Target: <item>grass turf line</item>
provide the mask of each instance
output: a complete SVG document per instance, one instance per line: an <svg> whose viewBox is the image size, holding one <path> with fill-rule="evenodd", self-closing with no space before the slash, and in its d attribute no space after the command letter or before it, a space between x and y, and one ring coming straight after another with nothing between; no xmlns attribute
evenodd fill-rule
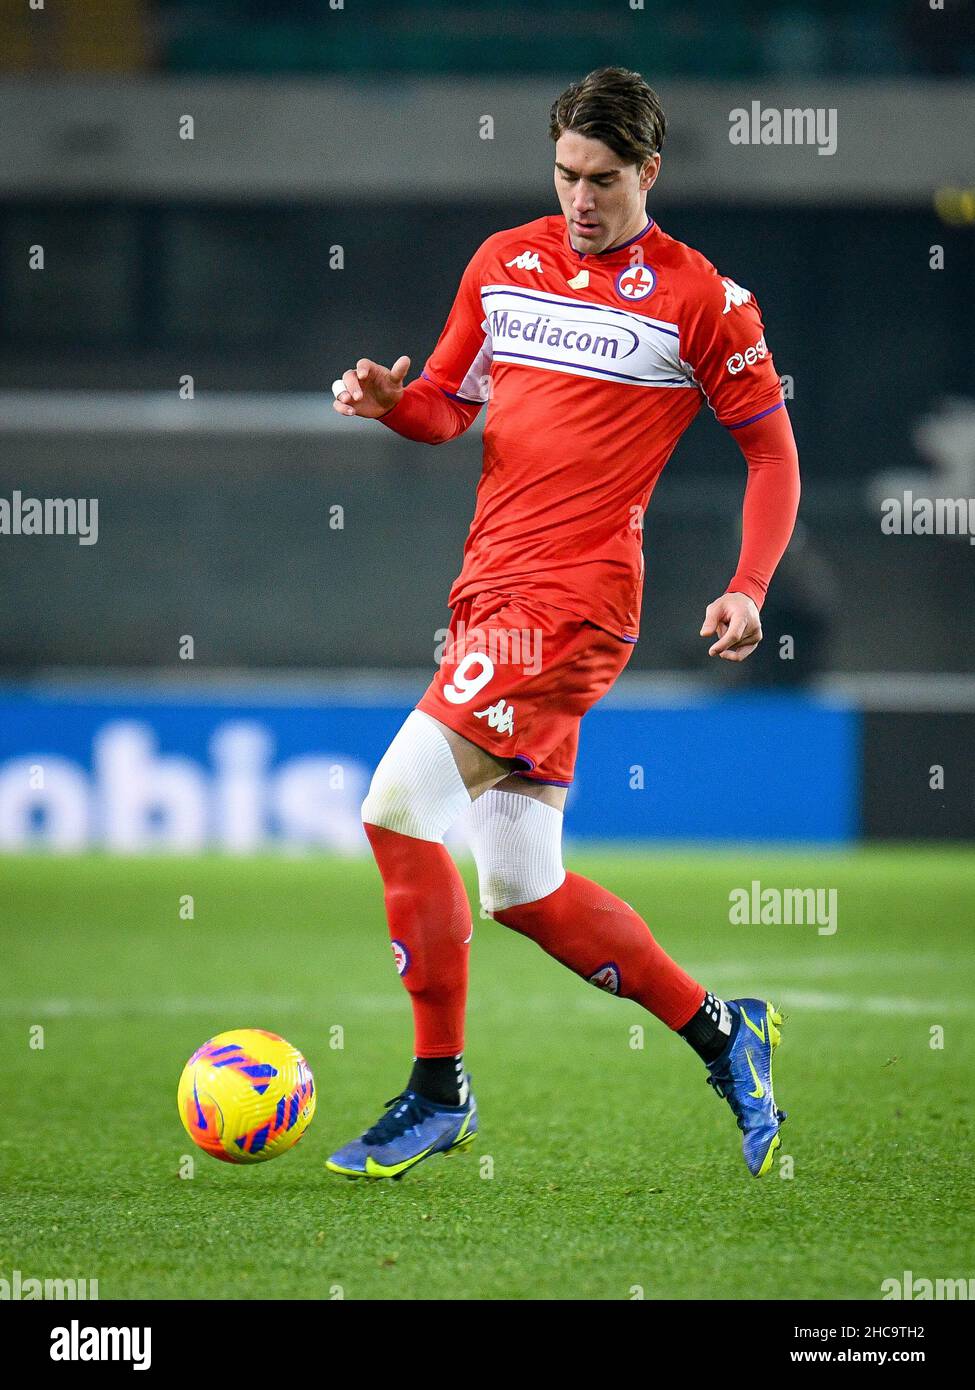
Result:
<svg viewBox="0 0 975 1390"><path fill-rule="evenodd" d="M390 963L378 875L368 860L0 858L0 1036L3 1040L5 1125L0 1135L0 1276L99 1278L101 1297L489 1298L777 1298L877 1298L886 1276L968 1277L973 1223L965 1173L970 1169L973 969L970 942L975 854L909 848L845 853L572 853L570 866L610 886L644 915L662 944L718 994L770 994L787 1014L775 1075L777 1100L790 1112L781 1152L794 1160L794 1178L748 1176L731 1113L711 1093L692 1051L636 1006L593 991L519 936L475 914L468 1058L481 1111L481 1133L470 1154L423 1164L398 1184L352 1184L323 1171L326 1154L375 1120L385 1099L403 1086L410 1064L409 1004ZM250 1170L227 1167L198 1152L193 1180L178 1178L180 1157L192 1149L176 1115L175 1086L185 1058L208 1035L244 1024L280 1031L306 1053L317 1079L318 1114L295 1152ZM831 938L803 926L731 926L727 894L756 878L765 886L837 887L839 928ZM44 1025L44 1050L28 1048L29 1027ZM181 895L194 895L195 919L179 920ZM944 1049L930 1048L931 1026L945 1027ZM332 1025L343 1027L344 1048L329 1046ZM632 1047L634 1025L644 1027L643 1049Z"/></svg>

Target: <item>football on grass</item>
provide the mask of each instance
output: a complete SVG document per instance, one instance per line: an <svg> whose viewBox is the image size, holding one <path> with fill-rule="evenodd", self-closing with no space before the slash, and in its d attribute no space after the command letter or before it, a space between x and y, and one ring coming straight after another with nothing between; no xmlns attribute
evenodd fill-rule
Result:
<svg viewBox="0 0 975 1390"><path fill-rule="evenodd" d="M267 1161L292 1148L307 1130L315 1111L316 1099L312 1073L302 1054L282 1037L264 1030L248 1028L224 1032L206 1041L188 1060L178 1086L178 1102L181 1121L194 1143L217 1159L240 1165Z"/></svg>

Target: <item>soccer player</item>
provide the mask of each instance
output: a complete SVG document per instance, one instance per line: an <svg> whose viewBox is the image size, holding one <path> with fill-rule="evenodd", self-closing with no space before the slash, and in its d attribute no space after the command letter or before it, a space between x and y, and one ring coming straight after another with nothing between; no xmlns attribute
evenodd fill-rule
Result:
<svg viewBox="0 0 975 1390"><path fill-rule="evenodd" d="M477 1113L462 1055L472 918L461 877L442 841L447 828L467 810L482 904L497 921L531 938L563 965L606 991L635 1000L691 1045L738 1121L746 1166L758 1177L770 1170L784 1114L774 1103L770 1066L782 1019L767 1000L717 998L667 955L637 912L609 890L563 868L561 846L563 807L573 776L581 717L616 682L638 637L643 579L642 517L659 473L704 400L742 448L748 469L740 560L726 591L707 606L701 630L713 658L743 662L762 639L759 610L795 522L800 487L795 443L755 297L647 217L645 200L659 173L666 121L657 97L639 74L607 67L570 86L551 107L556 192L562 211L489 236L468 264L444 330L420 378L404 385L411 361L403 355L389 369L363 358L332 387L338 413L373 419L409 439L441 444L464 432L487 403L483 471L460 574L450 590L451 632L438 672L379 762L361 813L381 876L394 959L414 1008L415 1054L407 1086L372 1127L330 1157L329 1169L351 1176L396 1178L431 1154L467 1147L477 1131Z"/></svg>

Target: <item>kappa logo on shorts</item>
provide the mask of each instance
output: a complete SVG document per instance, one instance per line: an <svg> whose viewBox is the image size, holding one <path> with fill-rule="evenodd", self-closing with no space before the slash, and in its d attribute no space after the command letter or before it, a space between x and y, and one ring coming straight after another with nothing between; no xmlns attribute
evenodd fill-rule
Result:
<svg viewBox="0 0 975 1390"><path fill-rule="evenodd" d="M493 705L480 712L474 711L474 716L478 718L487 718L489 727L497 732L504 733L510 736L513 732L514 722L514 708L510 705L506 706L504 696Z"/></svg>
<svg viewBox="0 0 975 1390"><path fill-rule="evenodd" d="M394 961L398 972L400 976L405 975L410 963L410 956L408 950L404 944L394 939L391 944L394 957Z"/></svg>
<svg viewBox="0 0 975 1390"><path fill-rule="evenodd" d="M618 966L611 961L602 966L589 977L589 982L614 995L619 995L620 989L620 975Z"/></svg>

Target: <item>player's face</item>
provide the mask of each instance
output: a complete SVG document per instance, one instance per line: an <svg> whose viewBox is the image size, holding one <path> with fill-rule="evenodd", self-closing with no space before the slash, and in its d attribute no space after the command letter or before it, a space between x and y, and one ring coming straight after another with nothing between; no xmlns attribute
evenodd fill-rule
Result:
<svg viewBox="0 0 975 1390"><path fill-rule="evenodd" d="M555 152L555 184L572 247L583 253L601 252L638 235L646 223L646 193L656 179L660 164L660 155L655 155L643 166L627 164L605 143L567 130L559 137Z"/></svg>

